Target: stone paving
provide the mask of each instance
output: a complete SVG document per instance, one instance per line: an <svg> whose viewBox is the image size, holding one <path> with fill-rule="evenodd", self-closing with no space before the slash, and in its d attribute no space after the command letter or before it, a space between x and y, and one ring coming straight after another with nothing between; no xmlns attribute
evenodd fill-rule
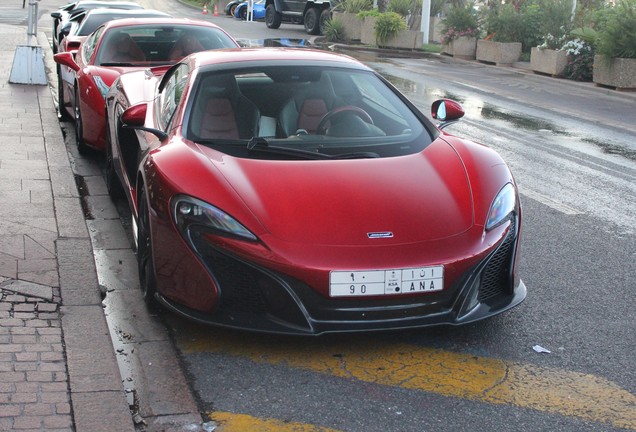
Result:
<svg viewBox="0 0 636 432"><path fill-rule="evenodd" d="M80 204L79 196L49 86L9 83L16 47L26 44L26 27L19 25L0 24L0 431L134 431L102 305L91 242ZM42 34L38 34L40 47L49 44Z"/></svg>
<svg viewBox="0 0 636 432"><path fill-rule="evenodd" d="M54 299L51 288L44 286L5 278L0 284L0 430L32 430L65 431L72 430L73 422L72 418L61 325L59 313L59 297Z"/></svg>

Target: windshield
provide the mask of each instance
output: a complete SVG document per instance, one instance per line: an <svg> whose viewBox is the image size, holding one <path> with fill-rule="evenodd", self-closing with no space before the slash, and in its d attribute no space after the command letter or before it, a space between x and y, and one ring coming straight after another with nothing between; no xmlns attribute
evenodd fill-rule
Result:
<svg viewBox="0 0 636 432"><path fill-rule="evenodd" d="M270 158L293 153L282 149L299 149L298 158L302 158L302 153L312 152L335 156L349 154L379 157L404 155L420 151L433 140L422 114L413 111L398 94L373 72L358 69L295 65L291 66L268 66L202 74L195 85L196 92L184 123L184 135L190 140L213 147L236 156L259 157L257 153L271 153Z"/></svg>
<svg viewBox="0 0 636 432"><path fill-rule="evenodd" d="M217 28L187 24L180 25L170 24L157 24L153 25L145 25L114 27L108 30L99 46L95 61L95 65L108 66L129 66L154 65L174 63L190 53L206 50L224 48L233 48L237 46L233 39L221 30Z"/></svg>

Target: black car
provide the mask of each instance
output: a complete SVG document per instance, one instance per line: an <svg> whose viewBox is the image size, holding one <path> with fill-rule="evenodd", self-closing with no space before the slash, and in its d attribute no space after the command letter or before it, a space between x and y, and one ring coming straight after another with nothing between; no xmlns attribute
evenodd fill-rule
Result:
<svg viewBox="0 0 636 432"><path fill-rule="evenodd" d="M53 20L53 53L57 52L61 41L69 32L71 25L71 21L80 20L85 16L85 11L100 8L108 8L132 10L135 9L143 9L143 6L133 2L127 1L82 0L78 1L72 2L60 7L59 9L51 13Z"/></svg>

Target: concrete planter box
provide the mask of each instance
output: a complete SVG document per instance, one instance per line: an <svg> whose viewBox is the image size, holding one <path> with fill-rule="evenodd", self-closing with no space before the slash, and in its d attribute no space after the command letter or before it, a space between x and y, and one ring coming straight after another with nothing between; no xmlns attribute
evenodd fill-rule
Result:
<svg viewBox="0 0 636 432"><path fill-rule="evenodd" d="M333 12L332 19L341 21L344 27L347 40L356 41L360 41L361 39L363 20L357 17L357 14L353 13L343 12Z"/></svg>
<svg viewBox="0 0 636 432"><path fill-rule="evenodd" d="M462 37L464 36L458 38L443 46L442 53L450 55L456 58L467 60L475 60L476 56L477 39L473 37Z"/></svg>
<svg viewBox="0 0 636 432"><path fill-rule="evenodd" d="M486 40L477 40L476 59L479 61L496 64L498 66L508 66L518 61L521 55L522 44L519 42L497 42Z"/></svg>
<svg viewBox="0 0 636 432"><path fill-rule="evenodd" d="M365 17L361 29L361 43L368 45L375 45L376 41L374 31L374 27L377 19L373 17Z"/></svg>
<svg viewBox="0 0 636 432"><path fill-rule="evenodd" d="M530 64L531 68L534 72L551 75L552 77L561 76L567 64L567 56L566 51L550 49L540 49L536 47L531 47L531 58Z"/></svg>
<svg viewBox="0 0 636 432"><path fill-rule="evenodd" d="M616 88L617 90L636 91L636 59L620 58L616 58L608 59L600 55L595 55L593 69L593 82L598 85L608 86Z"/></svg>
<svg viewBox="0 0 636 432"><path fill-rule="evenodd" d="M423 34L421 31L409 30L402 30L395 36L389 39L383 46L385 48L420 49L423 45ZM377 45L374 28L377 19L374 17L365 17L361 32L361 43L369 45Z"/></svg>

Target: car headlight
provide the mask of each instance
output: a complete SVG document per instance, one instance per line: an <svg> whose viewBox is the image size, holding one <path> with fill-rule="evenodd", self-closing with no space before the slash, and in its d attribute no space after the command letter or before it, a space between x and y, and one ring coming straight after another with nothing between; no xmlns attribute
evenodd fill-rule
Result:
<svg viewBox="0 0 636 432"><path fill-rule="evenodd" d="M258 238L242 225L235 219L221 210L209 204L197 199L185 195L181 195L174 198L172 204L173 216L179 230L187 237L188 228L193 225L197 225L224 234L238 237L254 241Z"/></svg>
<svg viewBox="0 0 636 432"><path fill-rule="evenodd" d="M106 85L101 76L95 76L94 79L95 83L103 98L105 99L106 95L107 94L109 90L109 86Z"/></svg>
<svg viewBox="0 0 636 432"><path fill-rule="evenodd" d="M491 205L486 223L485 230L491 230L507 220L516 207L516 194L515 189L511 183L507 183L499 192Z"/></svg>

